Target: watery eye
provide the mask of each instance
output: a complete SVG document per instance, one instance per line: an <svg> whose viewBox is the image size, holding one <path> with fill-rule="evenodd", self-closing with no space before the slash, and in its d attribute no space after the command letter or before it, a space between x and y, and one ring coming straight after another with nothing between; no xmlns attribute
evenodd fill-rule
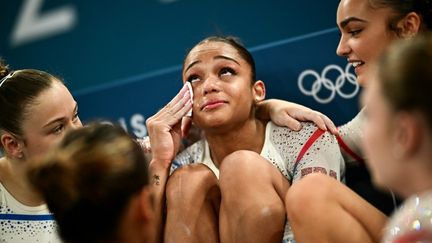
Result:
<svg viewBox="0 0 432 243"><path fill-rule="evenodd" d="M233 69L229 68L223 68L220 70L220 74L221 76L234 75L235 73L235 71Z"/></svg>
<svg viewBox="0 0 432 243"><path fill-rule="evenodd" d="M199 78L197 75L191 75L187 80L188 82L193 83L201 80Z"/></svg>

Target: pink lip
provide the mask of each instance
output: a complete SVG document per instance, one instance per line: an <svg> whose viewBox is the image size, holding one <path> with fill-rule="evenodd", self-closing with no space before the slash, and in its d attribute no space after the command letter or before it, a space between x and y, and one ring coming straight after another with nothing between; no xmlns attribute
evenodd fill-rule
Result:
<svg viewBox="0 0 432 243"><path fill-rule="evenodd" d="M353 63L357 62L361 62L361 64L354 68L354 71L358 77L359 72L361 68L365 63L364 62L359 60L351 59L348 58L348 62L352 64Z"/></svg>
<svg viewBox="0 0 432 243"><path fill-rule="evenodd" d="M359 72L359 70L357 70L361 67L359 66L355 68L354 67L354 71L357 76L358 76Z"/></svg>
<svg viewBox="0 0 432 243"><path fill-rule="evenodd" d="M363 62L362 64L354 68L354 70L357 76L359 75L360 70L361 70L363 65L365 64Z"/></svg>
<svg viewBox="0 0 432 243"><path fill-rule="evenodd" d="M209 101L204 104L201 109L202 110L212 110L218 108L226 103L225 101L221 100L216 100L212 101Z"/></svg>

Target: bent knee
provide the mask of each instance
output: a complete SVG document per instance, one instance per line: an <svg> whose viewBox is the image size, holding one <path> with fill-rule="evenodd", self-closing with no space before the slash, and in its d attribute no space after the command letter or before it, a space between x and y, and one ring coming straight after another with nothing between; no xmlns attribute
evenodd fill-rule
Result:
<svg viewBox="0 0 432 243"><path fill-rule="evenodd" d="M246 168L250 166L251 161L254 161L260 158L261 156L255 152L251 151L243 150L238 150L226 156L223 160L220 165L220 171L231 171L234 169L240 170L242 168Z"/></svg>
<svg viewBox="0 0 432 243"><path fill-rule="evenodd" d="M226 188L230 188L239 184L253 184L257 177L258 176L264 176L266 170L263 168L268 168L271 164L256 152L243 150L239 150L232 153L225 157L220 166L220 174L219 178L221 189Z"/></svg>
<svg viewBox="0 0 432 243"><path fill-rule="evenodd" d="M244 150L241 150L233 152L224 158L220 165L220 174L230 175L234 175L238 176L243 173L254 173L259 170L261 166L268 166L269 162L256 152Z"/></svg>
<svg viewBox="0 0 432 243"><path fill-rule="evenodd" d="M218 185L218 181L216 177L212 171L208 167L203 164L191 164L189 165L183 166L175 170L173 174L168 178L166 189L166 193L167 201L174 200L178 200L186 197L191 196L196 193L205 193L211 188Z"/></svg>
<svg viewBox="0 0 432 243"><path fill-rule="evenodd" d="M285 200L285 204L288 214L295 214L301 212L310 211L311 208L319 206L323 203L331 199L332 186L336 181L335 179L323 174L317 173L308 175L296 182L292 184L286 195Z"/></svg>

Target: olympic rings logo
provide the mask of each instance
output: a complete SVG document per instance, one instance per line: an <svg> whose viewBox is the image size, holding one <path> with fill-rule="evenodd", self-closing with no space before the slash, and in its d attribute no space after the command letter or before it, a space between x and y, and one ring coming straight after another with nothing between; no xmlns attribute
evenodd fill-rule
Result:
<svg viewBox="0 0 432 243"><path fill-rule="evenodd" d="M302 93L308 96L312 96L318 103L326 104L332 101L335 97L336 93L343 98L348 99L352 98L358 93L360 88L356 80L356 76L352 73L349 70L352 65L348 63L344 70L337 65L332 64L327 66L326 66L320 76L316 71L309 69L305 70L299 75L298 80L298 87ZM339 73L334 84L327 76L329 71L335 71ZM305 78L308 76L312 76L314 79L310 89L305 88ZM345 84L347 80L355 88L350 92L342 91L342 88ZM319 94L322 88L328 89L329 93L328 97L321 97L323 92Z"/></svg>

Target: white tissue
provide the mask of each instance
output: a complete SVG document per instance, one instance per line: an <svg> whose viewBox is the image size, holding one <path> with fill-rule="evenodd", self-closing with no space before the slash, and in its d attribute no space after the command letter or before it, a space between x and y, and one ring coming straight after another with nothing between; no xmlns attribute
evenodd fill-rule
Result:
<svg viewBox="0 0 432 243"><path fill-rule="evenodd" d="M186 82L186 86L188 87L190 95L190 101L192 105L193 103L193 90L190 82ZM192 107L186 114L185 116L190 117L192 116Z"/></svg>

